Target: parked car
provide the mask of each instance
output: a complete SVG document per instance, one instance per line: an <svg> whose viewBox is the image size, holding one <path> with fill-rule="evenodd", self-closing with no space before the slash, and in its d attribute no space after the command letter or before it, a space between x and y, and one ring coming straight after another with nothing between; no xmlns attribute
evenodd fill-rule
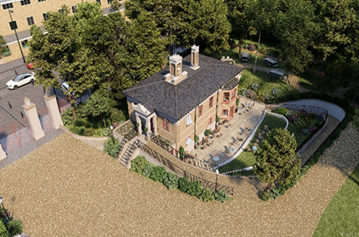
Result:
<svg viewBox="0 0 359 237"><path fill-rule="evenodd" d="M286 80L288 76L285 71L284 71L280 69L273 69L267 72L268 75L277 79L280 79L281 78L285 80L285 78Z"/></svg>
<svg viewBox="0 0 359 237"><path fill-rule="evenodd" d="M277 61L272 59L273 58L264 58L263 61L266 65L271 66L275 68L278 68L279 66Z"/></svg>
<svg viewBox="0 0 359 237"><path fill-rule="evenodd" d="M19 88L19 87L29 83L34 83L36 79L35 78L35 73L31 72L33 73L27 73L16 76L14 79L10 80L6 83L7 88L10 89L15 89L15 90Z"/></svg>
<svg viewBox="0 0 359 237"><path fill-rule="evenodd" d="M239 54L239 58L243 61L249 61L249 60L251 56L248 52L241 52L243 53Z"/></svg>

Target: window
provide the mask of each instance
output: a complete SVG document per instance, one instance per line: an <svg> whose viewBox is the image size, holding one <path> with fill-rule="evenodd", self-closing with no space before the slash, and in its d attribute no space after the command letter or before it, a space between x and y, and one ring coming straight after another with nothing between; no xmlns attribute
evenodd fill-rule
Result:
<svg viewBox="0 0 359 237"><path fill-rule="evenodd" d="M223 110L222 112L222 116L228 116L228 110Z"/></svg>
<svg viewBox="0 0 359 237"><path fill-rule="evenodd" d="M24 49L29 47L28 42L28 40L25 40L21 42L21 44Z"/></svg>
<svg viewBox="0 0 359 237"><path fill-rule="evenodd" d="M199 108L198 116L201 117L203 112L203 105L200 105Z"/></svg>
<svg viewBox="0 0 359 237"><path fill-rule="evenodd" d="M11 54L10 50L8 46L5 46L4 50L2 54L3 56L7 56L11 55Z"/></svg>
<svg viewBox="0 0 359 237"><path fill-rule="evenodd" d="M211 125L213 121L211 116L208 121L208 125Z"/></svg>
<svg viewBox="0 0 359 237"><path fill-rule="evenodd" d="M38 2L42 2L47 0L38 0Z"/></svg>
<svg viewBox="0 0 359 237"><path fill-rule="evenodd" d="M31 4L30 0L21 0L21 4L22 6Z"/></svg>
<svg viewBox="0 0 359 237"><path fill-rule="evenodd" d="M165 117L163 120L163 129L166 129L164 130L169 131L169 122Z"/></svg>
<svg viewBox="0 0 359 237"><path fill-rule="evenodd" d="M96 0L96 2L98 2L101 6L101 0Z"/></svg>
<svg viewBox="0 0 359 237"><path fill-rule="evenodd" d="M213 107L213 95L210 99L209 104L209 108Z"/></svg>
<svg viewBox="0 0 359 237"><path fill-rule="evenodd" d="M6 3L8 4L4 4L2 5L3 9L4 10L8 9L13 8L13 4L11 3Z"/></svg>
<svg viewBox="0 0 359 237"><path fill-rule="evenodd" d="M192 124L191 115L188 115L186 121L186 127L190 126Z"/></svg>
<svg viewBox="0 0 359 237"><path fill-rule="evenodd" d="M191 145L192 140L191 137L188 137L186 141L186 145L187 147L190 143Z"/></svg>
<svg viewBox="0 0 359 237"><path fill-rule="evenodd" d="M27 18L27 22L29 26L34 24L34 20L32 16Z"/></svg>
<svg viewBox="0 0 359 237"><path fill-rule="evenodd" d="M112 2L112 0L107 0L108 4L111 4Z"/></svg>
<svg viewBox="0 0 359 237"><path fill-rule="evenodd" d="M229 102L230 95L231 94L227 92L225 93L224 94L224 102Z"/></svg>
<svg viewBox="0 0 359 237"><path fill-rule="evenodd" d="M58 12L61 13L63 12L63 9L59 9Z"/></svg>
<svg viewBox="0 0 359 237"><path fill-rule="evenodd" d="M236 95L236 90L235 90L233 91L232 91L231 95L231 99L234 99Z"/></svg>
<svg viewBox="0 0 359 237"><path fill-rule="evenodd" d="M45 21L48 20L48 16L47 13L43 13L43 18Z"/></svg>
<svg viewBox="0 0 359 237"><path fill-rule="evenodd" d="M77 12L76 6L72 6L72 11L73 13Z"/></svg>

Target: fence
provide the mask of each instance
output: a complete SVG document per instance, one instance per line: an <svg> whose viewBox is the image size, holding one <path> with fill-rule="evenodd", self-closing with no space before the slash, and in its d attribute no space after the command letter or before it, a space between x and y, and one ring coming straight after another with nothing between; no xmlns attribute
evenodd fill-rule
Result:
<svg viewBox="0 0 359 237"><path fill-rule="evenodd" d="M137 140L133 143L132 147L138 147L145 152L162 164L166 167L171 170L178 175L183 177L187 177L190 181L196 181L200 182L202 187L205 188L209 188L214 191L219 190L223 190L227 192L227 194L233 196L234 194L234 188L232 187L227 186L212 182L197 176L181 168L148 146L140 141L141 140Z"/></svg>
<svg viewBox="0 0 359 237"><path fill-rule="evenodd" d="M155 135L157 136L151 136L151 141L175 157L175 158L180 159L179 151L178 151L171 146L170 145L168 140L164 138L159 135ZM210 171L214 170L215 166L211 164L205 162L205 161L197 159L193 157L188 154L185 154L184 159L185 162L192 165L205 170Z"/></svg>
<svg viewBox="0 0 359 237"><path fill-rule="evenodd" d="M32 135L31 130L27 119L26 117L14 123L12 123L2 128L0 128L0 142L5 152L8 154L12 152L21 146L33 140L34 139Z"/></svg>

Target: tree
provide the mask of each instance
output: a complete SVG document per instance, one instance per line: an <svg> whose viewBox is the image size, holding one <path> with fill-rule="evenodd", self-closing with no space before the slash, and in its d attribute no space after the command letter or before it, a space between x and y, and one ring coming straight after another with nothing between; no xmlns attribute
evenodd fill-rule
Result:
<svg viewBox="0 0 359 237"><path fill-rule="evenodd" d="M118 11L120 8L122 4L118 1L120 0L112 0L111 3L111 8L115 10L116 11Z"/></svg>
<svg viewBox="0 0 359 237"><path fill-rule="evenodd" d="M161 33L162 38L166 40L167 47L175 43L187 47L196 42L205 47L209 47L215 50L220 50L228 48L228 41L230 29L230 24L227 18L227 7L222 0L205 0L201 1L193 0L188 0L184 1L180 0L130 0L125 3L125 15L132 20L137 19L141 13L145 13L155 21Z"/></svg>
<svg viewBox="0 0 359 237"><path fill-rule="evenodd" d="M2 35L0 35L0 58L1 58L4 51L5 51L5 47L6 41L4 40Z"/></svg>
<svg viewBox="0 0 359 237"><path fill-rule="evenodd" d="M245 11L246 11L246 15L249 20L249 34L254 35L258 33L258 42L255 60L255 64L253 72L255 73L257 61L258 52L260 45L261 36L263 30L270 30L273 25L274 27L275 21L275 17L277 13L278 4L278 0L252 0L254 1L249 1Z"/></svg>
<svg viewBox="0 0 359 237"><path fill-rule="evenodd" d="M288 184L293 181L297 180L299 174L301 169L301 161L298 156L295 152L296 148L296 142L295 137L290 135L289 131L285 129L278 128L274 130L267 133L267 138L260 144L260 148L256 151L256 164L254 167L254 172L257 178L263 182L268 183L268 189L274 185L272 184L284 185Z"/></svg>
<svg viewBox="0 0 359 237"><path fill-rule="evenodd" d="M114 100L110 98L108 91L104 89L99 89L94 92L89 98L86 102L84 110L85 109L86 110L88 114L94 117L101 116L104 124L105 129L106 127L106 117L110 115L112 109L115 105L115 101Z"/></svg>

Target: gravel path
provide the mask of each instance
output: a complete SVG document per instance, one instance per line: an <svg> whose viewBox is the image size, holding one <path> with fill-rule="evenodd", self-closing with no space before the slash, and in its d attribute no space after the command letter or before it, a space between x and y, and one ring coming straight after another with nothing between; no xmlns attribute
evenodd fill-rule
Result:
<svg viewBox="0 0 359 237"><path fill-rule="evenodd" d="M169 191L163 186L129 171L102 152L68 135L64 134L0 171L0 189L6 207L11 210L16 218L22 220L25 232L33 237L40 236L217 236L311 236L315 229L324 210L358 162L356 156L359 151L359 136L350 125L331 148L326 151L322 158L297 185L280 198L266 202L259 200L256 189L257 181L244 179L237 181L234 200L225 204L217 202L206 203L175 190Z"/></svg>

